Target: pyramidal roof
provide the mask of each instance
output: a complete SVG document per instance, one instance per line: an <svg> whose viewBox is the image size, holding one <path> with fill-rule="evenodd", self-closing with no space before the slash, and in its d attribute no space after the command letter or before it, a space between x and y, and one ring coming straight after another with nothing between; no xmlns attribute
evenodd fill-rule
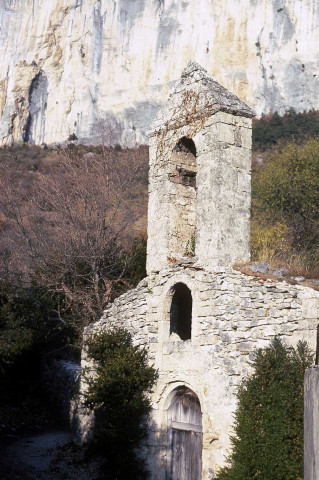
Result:
<svg viewBox="0 0 319 480"><path fill-rule="evenodd" d="M157 115L151 127L149 134L154 134L158 131L164 129L178 128L191 123L199 119L210 116L220 111L236 115L250 118L256 116L252 109L235 95L222 86L210 76L204 68L194 61L190 61L182 73L181 77L175 84L169 95L167 102Z"/></svg>

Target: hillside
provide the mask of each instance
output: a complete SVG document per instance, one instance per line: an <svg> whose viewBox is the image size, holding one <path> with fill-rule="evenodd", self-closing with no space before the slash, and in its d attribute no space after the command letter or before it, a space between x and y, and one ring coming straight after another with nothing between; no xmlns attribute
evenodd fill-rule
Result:
<svg viewBox="0 0 319 480"><path fill-rule="evenodd" d="M136 149L123 149L119 146L111 149L103 147L85 147L69 144L69 149L59 151L52 149L26 145L0 149L1 182L3 186L0 198L0 250L2 258L1 274L5 277L11 272L19 272L27 276L32 263L32 258L26 256L26 250L16 229L17 220L13 214L16 209L29 226L39 223L41 235L51 235L53 239L56 232L61 226L51 212L50 208L41 208L39 199L35 201L36 193L57 187L54 182L58 182L62 193L68 196L68 186L67 174L63 164L65 157L80 164L82 156L89 162L103 162L114 171L113 182L119 182L119 205L112 221L119 232L127 220L126 215L130 212L129 228L125 228L118 239L126 245L141 235L146 235L148 191L147 193L148 153L147 146ZM269 208L260 202L266 188L271 188L271 178L275 177L276 169L280 164L281 153L288 141L304 142L309 138L317 138L319 130L319 111L298 113L292 110L282 116L276 113L253 121L253 162L252 179L253 191L252 214L252 251L254 260L276 260L270 256L278 257L278 261L286 265L289 260L294 271L310 276L317 262L310 239L310 233L316 237L313 224L308 225L308 234L300 238L300 210L287 217L285 213ZM106 203L110 201L105 192L103 177L93 169L89 176L81 171L77 174L80 188L90 190L92 206L98 197L105 198ZM40 237L37 228L33 226L30 235ZM307 252L310 248L312 253L310 258ZM64 209L60 206L61 215ZM291 150L296 148L293 144ZM302 201L307 202L306 197Z"/></svg>

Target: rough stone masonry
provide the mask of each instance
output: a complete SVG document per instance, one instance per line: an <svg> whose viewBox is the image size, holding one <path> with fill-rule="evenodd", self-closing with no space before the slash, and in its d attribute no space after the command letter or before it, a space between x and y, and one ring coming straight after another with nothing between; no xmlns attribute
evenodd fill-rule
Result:
<svg viewBox="0 0 319 480"><path fill-rule="evenodd" d="M251 109L212 79L197 63L190 62L174 87L165 106L155 120L150 136L150 153L147 276L137 287L118 298L107 308L101 320L86 329L84 338L115 326L123 326L133 334L135 343L148 346L150 361L159 370L159 378L152 395L152 412L149 419L149 435L141 450L148 463L153 480L176 479L177 464L184 460L176 454L176 438L185 438L189 435L201 435L198 450L200 470L196 479L211 480L220 467L224 465L231 448L230 441L238 385L251 370L251 364L256 348L266 346L276 335L292 346L303 338L314 348L319 309L319 292L307 287L289 284L283 280L243 274L236 266L249 260L251 137ZM201 417L195 426L187 415L191 408L184 400L187 396L198 401ZM84 441L89 434L93 419L83 411L79 415L81 436ZM89 366L84 347L82 361L83 368ZM175 409L182 401L185 408Z"/></svg>

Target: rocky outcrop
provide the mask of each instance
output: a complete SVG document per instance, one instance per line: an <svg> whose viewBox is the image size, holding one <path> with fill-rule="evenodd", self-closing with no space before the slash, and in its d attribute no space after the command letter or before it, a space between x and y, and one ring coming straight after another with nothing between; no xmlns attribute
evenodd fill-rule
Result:
<svg viewBox="0 0 319 480"><path fill-rule="evenodd" d="M259 114L276 110L282 113L291 107L301 111L319 107L319 61L315 50L319 40L319 0L218 0L214 2L203 0L197 2L169 0L2 0L0 7L0 111L1 118L0 142L27 141L34 143L65 141L72 134L83 140L97 141L99 119L106 119L114 125L119 135L113 141L129 144L147 142L146 133L157 112L167 97L172 81L179 77L188 60L193 59L201 63L215 79L250 105Z"/></svg>

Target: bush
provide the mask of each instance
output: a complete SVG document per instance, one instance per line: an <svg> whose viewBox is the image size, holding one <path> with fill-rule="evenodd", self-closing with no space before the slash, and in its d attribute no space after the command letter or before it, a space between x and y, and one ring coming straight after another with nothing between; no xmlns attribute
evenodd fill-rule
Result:
<svg viewBox="0 0 319 480"><path fill-rule="evenodd" d="M143 419L150 411L150 402L148 396L157 377L157 373L153 367L148 365L146 349L133 345L131 335L123 329L113 329L115 330L95 335L88 343L88 355L96 364L96 377L88 380L88 389L85 402L95 413L95 425L92 446L94 451L105 455L105 478L129 480L136 480L140 478L145 478L146 474L141 461L136 458L135 451L140 441L146 433L146 428Z"/></svg>
<svg viewBox="0 0 319 480"><path fill-rule="evenodd" d="M312 138L301 144L290 142L280 151L272 156L271 160L264 166L257 168L252 183L252 193L253 217L259 221L265 217L271 218L272 223L283 222L290 228L290 242L294 251L308 251L311 256L319 243L319 212L318 208L319 200L319 138Z"/></svg>
<svg viewBox="0 0 319 480"><path fill-rule="evenodd" d="M293 138L303 140L306 136L319 135L319 112L314 110L307 112L297 112L293 109L291 109L282 116L281 116L276 112L273 114L264 115L259 119L254 120L253 129L253 150L264 150L278 144L291 140Z"/></svg>
<svg viewBox="0 0 319 480"><path fill-rule="evenodd" d="M58 311L59 305L57 298L43 288L35 284L26 286L18 283L13 284L0 278L0 434L4 432L11 433L25 429L37 423L44 421L48 412L47 403L43 401L40 376L40 364L43 351L61 351L61 347L65 345L72 334L70 325L59 319Z"/></svg>
<svg viewBox="0 0 319 480"><path fill-rule="evenodd" d="M230 458L230 467L224 468L217 476L217 480L295 480L303 478L303 380L305 369L312 364L312 356L306 343L299 342L296 349L283 345L279 339L275 339L272 345L262 350L258 350L254 363L255 370L252 376L242 383L238 393L238 407L235 417L235 432L236 436L232 438L233 452Z"/></svg>
<svg viewBox="0 0 319 480"><path fill-rule="evenodd" d="M270 261L275 258L277 259L286 255L290 250L290 245L287 239L289 231L288 227L284 221L279 221L272 225L267 223L264 219L258 219L254 218L251 223L251 254L253 260L263 260Z"/></svg>
<svg viewBox="0 0 319 480"><path fill-rule="evenodd" d="M43 332L43 322L42 318L43 312L39 309L40 305L36 305L38 301L33 297L27 294L25 290L17 288L4 280L0 280L0 378L10 373L11 369L28 353L32 350Z"/></svg>

